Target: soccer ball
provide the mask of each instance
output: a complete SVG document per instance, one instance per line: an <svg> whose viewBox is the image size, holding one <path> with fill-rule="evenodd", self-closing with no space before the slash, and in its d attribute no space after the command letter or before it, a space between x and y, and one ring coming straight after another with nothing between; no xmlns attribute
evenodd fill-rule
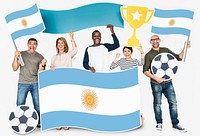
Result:
<svg viewBox="0 0 200 136"><path fill-rule="evenodd" d="M11 113L9 117L10 125L12 129L15 133L22 134L27 134L33 131L36 127L38 123L39 118L37 112L33 109L25 105L19 105L21 106L17 106L15 110L12 112Z"/></svg>
<svg viewBox="0 0 200 136"><path fill-rule="evenodd" d="M173 78L177 72L178 69L177 60L172 54L168 53L161 53L154 57L154 58L151 64L151 70L152 72L156 77L163 78L166 80L169 80Z"/></svg>

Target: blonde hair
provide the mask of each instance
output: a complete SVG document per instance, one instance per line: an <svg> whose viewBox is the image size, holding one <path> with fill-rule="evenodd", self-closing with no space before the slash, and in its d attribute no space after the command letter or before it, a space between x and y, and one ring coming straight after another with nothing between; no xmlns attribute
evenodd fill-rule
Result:
<svg viewBox="0 0 200 136"><path fill-rule="evenodd" d="M58 42L59 40L63 41L64 45L64 52L67 53L69 48L66 40L64 37L59 37L58 39L57 37L56 44L56 49L58 54L59 52L59 50L57 46L58 46Z"/></svg>

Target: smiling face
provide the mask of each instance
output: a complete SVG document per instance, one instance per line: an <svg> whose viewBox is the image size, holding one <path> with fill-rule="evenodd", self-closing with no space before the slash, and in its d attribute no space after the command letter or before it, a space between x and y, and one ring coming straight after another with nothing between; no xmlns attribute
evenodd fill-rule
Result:
<svg viewBox="0 0 200 136"><path fill-rule="evenodd" d="M150 40L150 44L151 43L153 48L156 49L158 49L160 44L160 40L161 41L158 35L153 35Z"/></svg>
<svg viewBox="0 0 200 136"><path fill-rule="evenodd" d="M63 52L67 53L68 51L68 45L66 39L62 37L58 38L56 41L56 45L57 53L65 53Z"/></svg>
<svg viewBox="0 0 200 136"><path fill-rule="evenodd" d="M62 40L58 40L57 47L59 51L62 50L64 50L64 45L65 45L63 41Z"/></svg>
<svg viewBox="0 0 200 136"><path fill-rule="evenodd" d="M92 34L92 38L94 43L92 44L96 45L100 45L101 39L101 33L100 32L96 30L96 32L95 30Z"/></svg>
<svg viewBox="0 0 200 136"><path fill-rule="evenodd" d="M32 53L35 52L38 44L36 39L29 39L27 44L28 46L28 51Z"/></svg>
<svg viewBox="0 0 200 136"><path fill-rule="evenodd" d="M132 48L130 47L124 47L123 52L124 55L126 59L131 59L132 52Z"/></svg>

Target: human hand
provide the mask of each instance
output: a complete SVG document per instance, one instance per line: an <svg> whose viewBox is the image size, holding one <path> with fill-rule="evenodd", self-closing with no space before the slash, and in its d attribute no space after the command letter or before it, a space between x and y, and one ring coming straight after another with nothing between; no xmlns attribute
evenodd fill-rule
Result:
<svg viewBox="0 0 200 136"><path fill-rule="evenodd" d="M43 59L41 63L42 65L46 65L47 61L46 59Z"/></svg>
<svg viewBox="0 0 200 136"><path fill-rule="evenodd" d="M55 70L55 66L53 65L51 65L50 68L51 70Z"/></svg>
<svg viewBox="0 0 200 136"><path fill-rule="evenodd" d="M137 48L140 53L143 54L144 53L142 45L140 43L139 48Z"/></svg>
<svg viewBox="0 0 200 136"><path fill-rule="evenodd" d="M74 35L73 31L69 31L70 40L74 40Z"/></svg>
<svg viewBox="0 0 200 136"><path fill-rule="evenodd" d="M118 59L120 57L120 53L117 53L116 55L116 59Z"/></svg>
<svg viewBox="0 0 200 136"><path fill-rule="evenodd" d="M165 81L165 79L163 78L156 78L156 80L159 84Z"/></svg>
<svg viewBox="0 0 200 136"><path fill-rule="evenodd" d="M186 42L188 41L185 41L184 45L186 48L190 48L191 46L191 42L190 41Z"/></svg>
<svg viewBox="0 0 200 136"><path fill-rule="evenodd" d="M91 67L89 70L93 73L97 72L96 71L94 67Z"/></svg>
<svg viewBox="0 0 200 136"><path fill-rule="evenodd" d="M114 26L110 24L109 25L108 23L107 28L110 28L111 33L114 34Z"/></svg>
<svg viewBox="0 0 200 136"><path fill-rule="evenodd" d="M21 52L17 50L15 52L15 58L19 58L17 57L21 56Z"/></svg>

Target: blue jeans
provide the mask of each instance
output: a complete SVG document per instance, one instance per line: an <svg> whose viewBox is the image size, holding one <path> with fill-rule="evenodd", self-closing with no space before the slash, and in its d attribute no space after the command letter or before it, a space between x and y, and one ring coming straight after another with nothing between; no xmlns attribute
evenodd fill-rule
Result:
<svg viewBox="0 0 200 136"><path fill-rule="evenodd" d="M160 84L156 84L151 82L151 85L154 102L153 103L154 110L156 122L158 123L162 123L162 112L161 108L162 100L162 93L166 97L169 105L170 116L171 120L173 126L177 125L179 122L178 118L177 105L176 97L173 85L171 81L167 82L164 82Z"/></svg>
<svg viewBox="0 0 200 136"><path fill-rule="evenodd" d="M39 101L38 85L38 83L28 84L23 84L19 83L18 85L17 100L17 106L21 105L25 105L27 96L29 91L31 94L34 107L35 111L36 110L38 114L38 116L40 116ZM40 124L40 121L39 122Z"/></svg>

